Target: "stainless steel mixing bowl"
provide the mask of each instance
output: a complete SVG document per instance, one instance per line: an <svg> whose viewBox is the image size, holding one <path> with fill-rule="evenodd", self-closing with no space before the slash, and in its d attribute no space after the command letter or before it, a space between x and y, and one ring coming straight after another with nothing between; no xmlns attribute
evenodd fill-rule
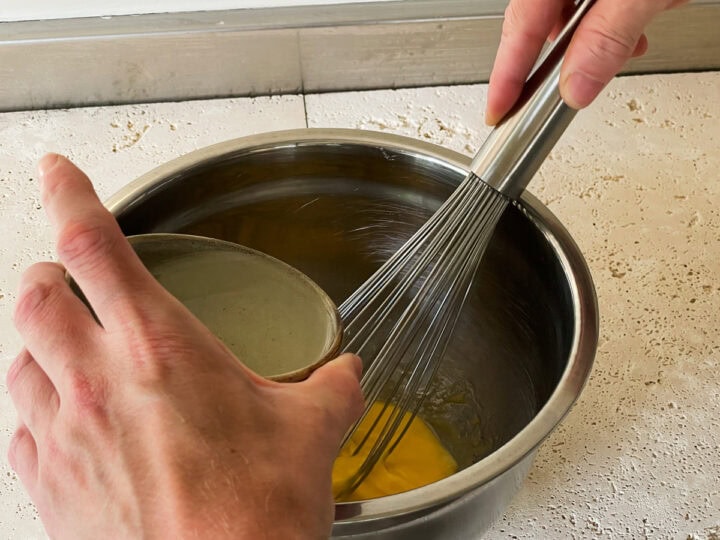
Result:
<svg viewBox="0 0 720 540"><path fill-rule="evenodd" d="M598 315L593 285L587 266L570 236L554 216L530 194L524 194L520 205L509 208L500 222L473 287L434 390L422 413L463 468L445 480L405 493L364 502L337 504L334 537L412 539L478 538L501 513L526 476L538 446L568 411L588 378L597 343ZM183 232L233 241L265 252L302 270L323 287L338 304L418 228L462 179L470 159L451 151L407 138L356 130L294 130L234 140L190 153L158 168L128 186L107 202L127 235L151 232Z"/></svg>

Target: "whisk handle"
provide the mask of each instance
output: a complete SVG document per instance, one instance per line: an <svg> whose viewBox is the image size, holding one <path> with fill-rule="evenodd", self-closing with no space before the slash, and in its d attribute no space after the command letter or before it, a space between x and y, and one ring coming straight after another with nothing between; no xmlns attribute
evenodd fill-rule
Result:
<svg viewBox="0 0 720 540"><path fill-rule="evenodd" d="M564 104L559 91L560 70L563 58L570 41L582 18L594 4L594 0L581 1L573 15L553 43L549 46L525 84L520 97L514 107L492 131L472 161L471 171L496 190L511 198L518 198L578 111Z"/></svg>

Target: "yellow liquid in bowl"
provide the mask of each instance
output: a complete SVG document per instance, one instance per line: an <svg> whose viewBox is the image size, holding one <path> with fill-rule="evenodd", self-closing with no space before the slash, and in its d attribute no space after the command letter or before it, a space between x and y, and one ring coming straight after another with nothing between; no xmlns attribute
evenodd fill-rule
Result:
<svg viewBox="0 0 720 540"><path fill-rule="evenodd" d="M456 461L444 447L429 426L419 416L414 418L405 434L392 452L379 462L358 487L351 493L338 497L349 480L362 464L377 439L384 417L358 453L353 456L352 452L363 439L377 417L382 411L383 403L375 403L348 443L343 448L335 461L333 469L333 492L337 502L344 502L366 500L400 493L426 485L452 475L458 468ZM393 407L389 405L382 417L389 416Z"/></svg>

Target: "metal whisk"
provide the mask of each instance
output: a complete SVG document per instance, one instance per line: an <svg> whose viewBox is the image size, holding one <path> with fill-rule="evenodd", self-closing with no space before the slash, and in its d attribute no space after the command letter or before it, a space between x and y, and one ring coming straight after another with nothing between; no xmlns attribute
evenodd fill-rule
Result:
<svg viewBox="0 0 720 540"><path fill-rule="evenodd" d="M380 412L367 419L368 433L348 451L352 454L367 453L367 457L353 476L346 481L336 498L352 493L381 459L392 452L417 414L441 362L479 265L494 230L508 203L519 196L576 113L562 102L558 89L561 60L574 31L594 1L581 1L570 20L539 62L526 84L518 104L490 134L473 160L468 175L448 199L408 241L339 308L345 329L343 349L358 354L368 366L361 383L366 402L365 413L347 435L343 444L347 444L360 423L364 422L373 404L383 402Z"/></svg>

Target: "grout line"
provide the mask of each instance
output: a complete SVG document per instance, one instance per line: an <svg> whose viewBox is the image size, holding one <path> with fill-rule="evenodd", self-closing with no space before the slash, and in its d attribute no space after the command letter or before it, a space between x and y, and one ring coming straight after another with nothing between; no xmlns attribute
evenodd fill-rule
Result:
<svg viewBox="0 0 720 540"><path fill-rule="evenodd" d="M308 115L306 97L305 93L301 94L302 98L303 108L304 111L305 125L306 128L309 128Z"/></svg>

